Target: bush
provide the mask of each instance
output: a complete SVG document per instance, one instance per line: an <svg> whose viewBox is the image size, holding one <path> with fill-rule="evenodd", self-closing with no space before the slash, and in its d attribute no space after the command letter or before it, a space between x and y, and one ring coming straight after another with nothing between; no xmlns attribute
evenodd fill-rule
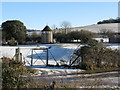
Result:
<svg viewBox="0 0 120 90"><path fill-rule="evenodd" d="M81 48L77 50L76 55L81 57L82 60L80 61L82 61L80 66L85 69L87 70L91 70L104 69L119 68L120 66L118 62L120 62L120 51L118 50L112 50L108 48L107 48L101 44L99 43L95 44L94 45L92 44L90 45L89 43L87 46L81 47Z"/></svg>
<svg viewBox="0 0 120 90"><path fill-rule="evenodd" d="M2 77L3 81L2 84L2 88L6 90L12 88L18 88L16 89L22 88L26 88L27 87L27 83L26 82L22 76L25 75L29 74L29 73L34 71L34 70L26 68L27 67L24 67L22 62L15 60L4 57L2 59Z"/></svg>

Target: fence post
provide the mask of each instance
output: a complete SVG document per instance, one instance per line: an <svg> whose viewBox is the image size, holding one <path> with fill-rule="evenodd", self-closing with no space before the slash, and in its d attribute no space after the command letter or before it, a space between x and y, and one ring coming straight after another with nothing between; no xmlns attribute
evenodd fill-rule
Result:
<svg viewBox="0 0 120 90"><path fill-rule="evenodd" d="M16 50L15 56L15 60L22 61L22 53L20 53L20 49L19 46Z"/></svg>
<svg viewBox="0 0 120 90"><path fill-rule="evenodd" d="M47 50L46 57L46 66L48 66L48 58L49 60L48 48L45 50Z"/></svg>
<svg viewBox="0 0 120 90"><path fill-rule="evenodd" d="M33 66L33 50L32 48L31 57L31 66Z"/></svg>

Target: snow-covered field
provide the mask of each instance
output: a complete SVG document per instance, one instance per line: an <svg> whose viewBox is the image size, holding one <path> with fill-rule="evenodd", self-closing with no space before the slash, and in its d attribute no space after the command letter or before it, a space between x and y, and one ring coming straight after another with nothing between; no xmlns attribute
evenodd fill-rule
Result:
<svg viewBox="0 0 120 90"><path fill-rule="evenodd" d="M22 53L23 62L25 62L25 66L30 66L31 60L32 47L33 48L37 48L48 47L52 47L49 50L49 64L54 64L54 65L56 64L55 59L59 64L61 59L62 60L63 60L67 62L68 64L70 59L70 58L74 51L78 46L82 46L83 45L75 44L41 44L37 45L28 45L12 46L0 46L0 57L7 56L5 57L13 58L14 54L15 56L15 51L18 47L20 48L20 52ZM53 70L57 72L61 71L63 72L67 72L65 71L69 72L69 70L72 71L76 71L76 70L64 68L49 68L45 66L46 62L46 52L45 52L42 50L38 50L37 52L37 50L33 52L33 66L30 67L40 70L49 71ZM116 49L120 48L120 46L114 45L110 45L112 46L108 46L108 48L112 48L113 50Z"/></svg>
<svg viewBox="0 0 120 90"><path fill-rule="evenodd" d="M57 62L60 62L60 60L65 60L69 62L70 58L70 57L75 49L79 46L81 47L83 45L75 44L40 44L38 45L29 45L13 46L0 46L0 57L4 56L12 58L15 54L15 49L19 47L20 49L21 54L22 52L23 57L23 61L25 61L25 65L38 70L38 71L34 76L39 78L44 76L44 78L49 78L50 80L50 78L54 79L59 78L59 79L64 78L62 79L69 80L71 83L73 79L74 82L80 82L81 80L81 79L86 82L94 81L92 82L96 81L97 77L100 80L105 83L109 83L107 85L110 83L112 83L114 87L115 86L117 82L117 86L118 85L118 81L117 78L119 77L108 77L110 78L106 77L106 78L101 77L101 79L98 77L101 75L101 76L105 74L104 73L100 74L98 73L99 74L84 74L86 75L78 74L73 75L75 74L73 73L78 73L82 71L83 70L77 69L73 69L62 67L46 67L42 61L40 60L42 59L45 63L46 61L45 52L43 50L35 51L33 54L33 66L30 66L31 58L31 49L33 48L52 47L49 50L49 64L53 64L57 63L53 60L56 59ZM112 48L113 50L116 49L120 48L120 44L119 46L117 45L112 45L108 46L108 48ZM113 72L109 73L107 74L112 74ZM116 76L116 73L118 73L118 72L114 72ZM80 87L78 88L84 88L82 87L78 86ZM92 78L87 78L87 77L91 77ZM50 54L51 52L52 54L52 55ZM54 58L52 56L53 54ZM100 86L103 87L105 86ZM40 58L41 55L41 59ZM95 76L96 78L94 78ZM86 78L88 79L85 79Z"/></svg>
<svg viewBox="0 0 120 90"><path fill-rule="evenodd" d="M61 73L68 72L66 73L71 72L82 71L80 70L75 69L71 69L60 67L56 68L55 66L55 68L51 67L52 68L48 67L45 66L46 62L46 52L42 51L44 50L38 50L37 52L37 50L33 52L33 66L30 66L31 61L31 57L32 49L33 48L52 47L49 50L49 64L53 64L54 65L56 64L55 59L59 64L60 62L60 60L64 60L68 62L66 63L69 63L70 57L75 49L79 46L81 45L78 44L41 44L37 45L28 45L12 46L0 46L0 53L1 51L0 57L4 56L6 57L13 58L13 57L15 54L16 50L19 46L20 50L21 54L22 53L23 62L25 62L25 66L28 66L35 69L39 70L39 74L45 72L47 72L47 74L59 73L63 72Z"/></svg>
<svg viewBox="0 0 120 90"><path fill-rule="evenodd" d="M22 54L23 61L25 61L27 66L28 64L29 66L31 59L32 48L38 48L47 47L51 47L49 50L49 64L55 63L54 59L58 61L59 62L60 60L64 60L69 61L70 57L75 49L78 47L78 44L40 44L38 45L28 45L12 46L0 46L0 53L1 51L0 57L5 56L11 58L15 55L16 50L19 46L20 50L20 51ZM34 65L43 65L45 64L41 61L44 61L45 63L46 57L46 52L45 52L42 50L35 50L33 53L33 61Z"/></svg>
<svg viewBox="0 0 120 90"><path fill-rule="evenodd" d="M53 64L57 63L54 61L56 60L59 64L60 60L64 60L69 63L70 57L73 53L75 49L79 46L81 45L77 44L40 44L38 45L28 45L12 46L0 46L0 57L5 56L11 58L15 55L16 50L19 46L20 50L20 51L22 54L23 61L25 62L25 65L29 65L31 61L31 57L32 49L35 48L50 47L52 47L49 50L49 64ZM33 53L33 64L36 65L44 65L45 62L46 64L46 52L43 50L35 50ZM113 49L113 50L115 49L119 49L120 47L120 45L116 44L110 44L106 47ZM43 60L44 62L44 63L42 62Z"/></svg>
<svg viewBox="0 0 120 90"><path fill-rule="evenodd" d="M47 47L51 47L49 50L49 61L54 61L54 59L58 61L61 60L67 60L67 62L70 58L70 56L76 48L77 48L78 44L40 44L39 46L37 45L29 45L13 46L1 46L0 48L1 48L0 52L1 50L1 55L0 57L4 56L12 58L15 54L15 50L19 47L20 48L20 52L22 53L24 59L27 59L25 60L30 61L31 57L32 48L38 48ZM46 60L46 52L45 52L42 50L35 50L33 53L34 57L33 55L33 60L37 62L33 65L35 65L42 64L38 62L41 61L40 58L43 60Z"/></svg>

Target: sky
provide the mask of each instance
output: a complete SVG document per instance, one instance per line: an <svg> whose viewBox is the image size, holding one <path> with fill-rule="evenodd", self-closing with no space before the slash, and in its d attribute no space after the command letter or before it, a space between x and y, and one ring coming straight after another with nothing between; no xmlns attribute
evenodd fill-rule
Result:
<svg viewBox="0 0 120 90"><path fill-rule="evenodd" d="M88 25L95 24L99 21L112 18L117 18L118 16L118 2L2 2L2 19L0 23L1 25L3 21L4 22L8 20L18 20L22 21L27 28L28 29L34 29L41 30L46 26L44 25L49 25L52 29L53 27L54 24L57 28L60 28L60 24L64 21L66 21L70 22L72 27L77 27L84 26Z"/></svg>

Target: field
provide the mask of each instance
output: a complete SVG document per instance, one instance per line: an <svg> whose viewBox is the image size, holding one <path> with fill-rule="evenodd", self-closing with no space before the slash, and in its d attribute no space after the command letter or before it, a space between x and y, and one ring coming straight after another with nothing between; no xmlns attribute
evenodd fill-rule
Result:
<svg viewBox="0 0 120 90"><path fill-rule="evenodd" d="M66 61L67 65L69 63L70 57L75 49L79 46L81 47L83 45L75 44L40 44L38 45L29 45L11 46L0 46L0 53L1 53L0 57L4 56L12 58L15 54L15 49L19 47L21 51L23 57L23 62L25 62L25 66L36 69L39 71L34 75L33 75L36 80L40 82L42 80L40 79L47 81L55 81L60 85L64 84L65 85L69 88L69 87L73 88L74 87L80 88L89 87L93 87L93 86L97 88L106 87L108 88L113 87L113 88L118 87L119 82L118 80L119 76L119 72L116 71L103 73L86 74L82 74L83 71L85 71L80 69L76 69L61 67L46 67L45 64L43 64L46 62L46 52L45 52L42 50L40 50L33 52L33 66L30 66L31 58L31 50L32 48L36 48L51 47L49 50L49 64L53 64L54 65L56 64L55 59L59 64L61 59L62 60ZM120 47L120 46L110 45L112 46L108 46L108 48L117 49ZM62 87L64 87L63 85ZM43 62L44 60L44 63ZM70 86L71 85L73 86Z"/></svg>

